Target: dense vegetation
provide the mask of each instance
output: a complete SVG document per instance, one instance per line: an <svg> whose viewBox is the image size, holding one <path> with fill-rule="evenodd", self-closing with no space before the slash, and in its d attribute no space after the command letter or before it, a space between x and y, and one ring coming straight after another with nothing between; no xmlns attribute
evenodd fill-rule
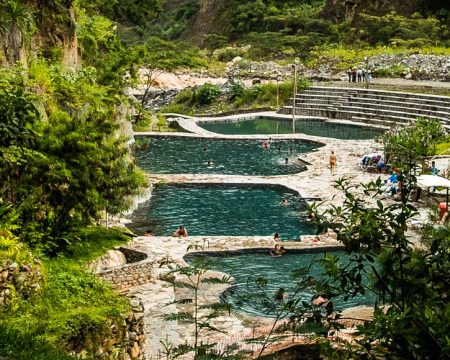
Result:
<svg viewBox="0 0 450 360"><path fill-rule="evenodd" d="M190 27L198 15L199 1L193 0L174 5L169 2L164 3L162 19L135 23L141 33L156 33L168 39L190 38L208 49L208 38L211 34L225 37L224 45L233 44L238 46L251 45L249 55L254 58L262 58L266 59L270 56L282 59L297 55L306 60L309 51L338 43L352 49L378 45L406 48L417 48L439 44L446 45L450 38L448 27L450 19L448 5L442 1L426 2L415 8L415 4L406 7L409 11L399 7L399 12L395 12L395 5L383 8L372 6L371 2L362 3L355 15L350 14L338 22L330 14L330 3L322 0L283 1L279 0L253 0L239 1L235 0L214 5L216 8L207 7L200 22L206 25L206 33L198 34L190 32Z"/></svg>
<svg viewBox="0 0 450 360"><path fill-rule="evenodd" d="M269 108L275 109L288 101L292 94L293 85L292 81L288 81L276 84L275 83L259 84L246 88L240 80L234 80L229 82L226 89L221 89L219 86L208 83L193 89L185 89L178 94L172 103L162 109L165 112L171 112L190 115L202 113L225 113L253 109ZM305 78L298 81L297 87L299 90L308 86L309 83Z"/></svg>
<svg viewBox="0 0 450 360"><path fill-rule="evenodd" d="M274 58L282 62L298 56L312 66L324 55L337 58L342 69L361 59L367 54L392 51L415 51L425 46L432 52L449 51L431 47L449 45L449 8L443 1L427 1L413 16L403 13L375 13L369 8L355 17L338 23L325 15L324 1L238 0L223 2L209 20L218 25L199 41L204 50L176 40L186 38L202 3L196 0L183 2L80 0L0 0L0 38L2 46L0 77L0 267L16 269L22 267L37 269L43 277L35 279L38 286L28 293L9 289L8 304L0 309L0 355L20 359L67 359L69 352L84 347L92 352L110 332L109 323L118 324L127 307L123 298L87 271L87 264L110 248L127 240L120 231L102 229L96 225L106 212L119 215L146 182L130 157L127 142L120 131L131 105L122 92L124 86L137 82L139 67L146 66L148 87L161 70L210 68L220 69L237 54L256 59ZM406 201L393 208L364 209L341 182L352 217L341 219L349 228L340 229L347 244L368 247L365 256L380 255L384 262L378 288L393 305L388 312L377 311L375 322L362 329L368 341L362 344L363 352L370 354L373 346L408 357L448 353L448 228L427 229L421 249L410 246L404 235L405 222L412 211ZM226 92L211 84L182 92L167 110L189 113L193 111L224 111L265 106L276 106L275 97L278 93L280 105L288 98L293 84L286 82L245 88L239 81L233 81ZM356 273L341 272L330 258L327 267L340 279L352 280L338 288L325 290L362 292ZM415 146L421 157L423 132L413 131L400 139L389 139L389 145ZM76 40L82 60L67 65L67 45ZM139 104L134 104L140 122L152 116ZM378 238L380 220L387 224L382 244ZM158 126L165 124L160 116Z"/></svg>

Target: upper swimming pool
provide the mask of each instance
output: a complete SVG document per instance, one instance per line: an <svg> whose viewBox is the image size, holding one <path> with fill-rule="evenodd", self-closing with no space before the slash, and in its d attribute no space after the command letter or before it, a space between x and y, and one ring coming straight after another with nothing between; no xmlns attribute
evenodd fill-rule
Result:
<svg viewBox="0 0 450 360"><path fill-rule="evenodd" d="M290 174L297 173L305 170L305 166L297 160L300 155L314 150L323 145L318 143L299 140L273 140L269 148L263 148L261 140L230 140L166 137L146 137L136 136L137 142L148 141L147 145L135 151L135 156L140 167L151 173L171 173L180 174L184 173L201 174L260 175L264 176Z"/></svg>
<svg viewBox="0 0 450 360"><path fill-rule="evenodd" d="M292 134L292 119L270 118L258 117L253 119L246 119L235 121L228 121L200 122L199 126L209 131L222 134L233 135L268 134ZM372 139L377 135L381 134L381 130L363 126L325 122L321 120L313 119L297 119L295 125L296 133L347 140L351 139L353 140Z"/></svg>

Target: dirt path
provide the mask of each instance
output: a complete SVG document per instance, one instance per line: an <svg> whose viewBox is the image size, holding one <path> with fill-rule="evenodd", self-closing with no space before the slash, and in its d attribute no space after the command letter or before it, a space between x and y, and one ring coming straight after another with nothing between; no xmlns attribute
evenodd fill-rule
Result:
<svg viewBox="0 0 450 360"><path fill-rule="evenodd" d="M408 92L420 93L420 92L438 95L445 95L450 96L450 82L426 81L409 80L400 78L374 78L369 85L369 88L383 90L403 91ZM365 88L367 83L354 83L348 82L345 77L342 81L314 82L314 85L320 86L343 87Z"/></svg>

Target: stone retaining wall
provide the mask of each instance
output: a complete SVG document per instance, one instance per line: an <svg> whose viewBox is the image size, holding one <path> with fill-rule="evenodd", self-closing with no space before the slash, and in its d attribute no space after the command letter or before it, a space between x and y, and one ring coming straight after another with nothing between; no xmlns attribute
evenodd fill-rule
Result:
<svg viewBox="0 0 450 360"><path fill-rule="evenodd" d="M26 299L33 295L37 294L41 291L43 284L43 278L40 264L37 260L33 263L24 264L20 265L16 262L10 263L5 263L0 266L0 309L4 306L6 306L13 301L15 297L18 297Z"/></svg>
<svg viewBox="0 0 450 360"><path fill-rule="evenodd" d="M156 276L154 270L156 266L153 261L144 260L139 262L129 264L98 272L97 275L102 279L110 282L117 290L122 291L127 290L133 286L139 285L150 282L154 282ZM132 252L127 249L127 253L125 255L128 261L128 256L133 256L136 258L138 253L146 257L146 254L136 251Z"/></svg>
<svg viewBox="0 0 450 360"><path fill-rule="evenodd" d="M98 273L98 276L102 279L111 282L115 288L116 288L120 291L129 289L133 286L142 284L154 281L155 277L153 272L154 268L154 264L150 262L143 262L145 263L132 264L128 264L122 267L112 269Z"/></svg>

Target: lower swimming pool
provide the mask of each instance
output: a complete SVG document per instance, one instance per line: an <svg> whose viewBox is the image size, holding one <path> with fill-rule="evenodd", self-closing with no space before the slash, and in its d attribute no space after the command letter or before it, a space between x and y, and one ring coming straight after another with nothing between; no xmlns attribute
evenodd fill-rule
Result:
<svg viewBox="0 0 450 360"><path fill-rule="evenodd" d="M222 122L218 121L210 122L200 122L199 126L209 131L222 134L233 135L266 134L288 134L292 133L292 119L258 117L253 119L245 119L237 121L232 121ZM364 139L372 139L377 135L381 134L381 130L364 126L353 125L340 123L333 123L315 119L297 119L295 125L296 133L302 133L310 135L340 139L351 139L355 140Z"/></svg>
<svg viewBox="0 0 450 360"><path fill-rule="evenodd" d="M136 142L149 141L146 146L134 153L140 167L152 173L173 173L180 174L185 173L200 174L273 175L291 174L303 171L306 167L298 161L299 154L310 152L323 145L318 143L299 140L273 140L268 148L264 148L262 140L228 140L170 137L136 137Z"/></svg>
<svg viewBox="0 0 450 360"><path fill-rule="evenodd" d="M141 236L148 228L156 235L171 235L181 224L186 227L190 235L272 236L275 232L281 233L281 240L298 239L300 234L313 234L315 230L312 225L301 219L300 213L304 211L306 204L298 195L281 187L273 186L212 184L170 184L158 186L154 191L150 200L139 205L137 209L131 214L129 228ZM287 199L287 205L282 204L283 199Z"/></svg>
<svg viewBox="0 0 450 360"><path fill-rule="evenodd" d="M291 275L294 270L310 266L309 275L317 279L323 275L322 265L317 260L323 258L325 253L320 249L288 250L282 257L273 257L269 255L267 249L254 249L233 252L219 253L194 253L185 255L185 259L189 264L197 256L213 256L211 263L211 269L226 273L234 277L236 283L222 294L222 300L233 305L239 310L249 314L260 316L270 316L259 302L255 300L246 301L242 302L242 297L247 295L256 293L258 289L256 285L249 280L250 276L257 278L265 278L268 282L267 293L274 298L279 288L284 288L287 293L296 285L296 279ZM333 302L336 309L342 309L362 305L374 304L375 298L370 292L365 296L357 296L344 301L343 296L334 298ZM302 300L309 303L314 294L310 288L298 293ZM331 254L339 256L340 262L347 263L349 258L344 252L333 249Z"/></svg>

